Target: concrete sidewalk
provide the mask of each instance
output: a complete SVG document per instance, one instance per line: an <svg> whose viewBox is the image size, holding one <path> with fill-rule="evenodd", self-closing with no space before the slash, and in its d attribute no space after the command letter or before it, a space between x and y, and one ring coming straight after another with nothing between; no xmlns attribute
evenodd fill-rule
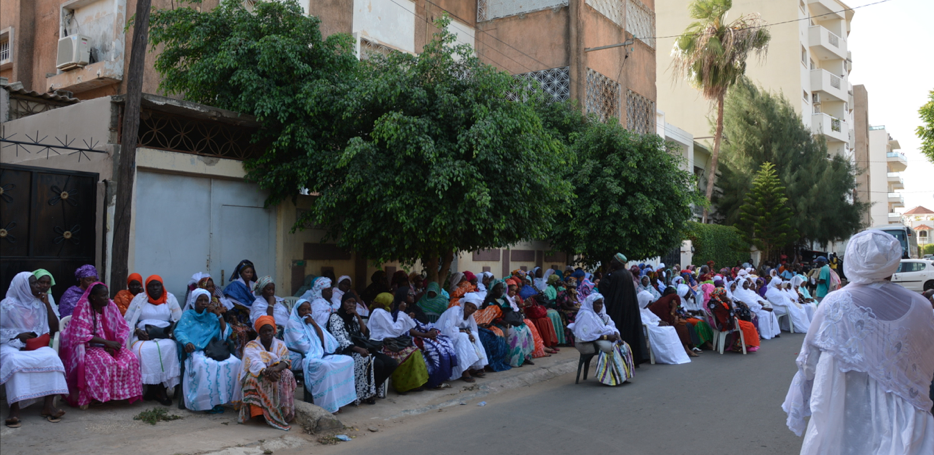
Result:
<svg viewBox="0 0 934 455"><path fill-rule="evenodd" d="M302 388L296 392L296 421L289 433L274 429L258 420L243 425L237 424L237 412L228 407L224 414L214 415L177 409L176 403L167 408L170 414L180 415L183 419L151 425L132 419L142 411L163 406L151 401L133 403L109 403L92 407L84 411L58 403L67 413L59 424L50 424L39 416L41 403L34 404L21 412L22 427L17 429L0 426L0 452L4 455L47 453L76 453L153 455L172 454L197 454L254 455L285 449L304 449L304 445L313 445L320 435L337 433L345 427L376 430L398 419L444 408L465 404L474 406L486 396L507 390L530 386L576 370L578 353L575 348L562 348L559 354L535 360L535 364L496 373L491 373L471 384L461 381L450 381L451 388L411 393L403 396L390 391L386 399L378 399L376 405L345 406L335 417L315 405L302 402ZM10 412L4 399L0 411L0 418L6 419Z"/></svg>

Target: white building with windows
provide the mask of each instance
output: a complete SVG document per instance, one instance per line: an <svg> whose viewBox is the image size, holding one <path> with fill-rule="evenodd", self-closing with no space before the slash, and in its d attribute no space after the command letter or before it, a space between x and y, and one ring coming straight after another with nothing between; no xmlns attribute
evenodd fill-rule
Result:
<svg viewBox="0 0 934 455"><path fill-rule="evenodd" d="M896 211L904 208L904 200L902 195L896 191L904 189L904 181L901 173L907 169L907 161L904 154L900 150L900 146L897 140L893 139L883 125L869 127L869 143L868 166L862 166L868 170L869 184L870 220L870 226L878 226L890 224L898 224L902 222L902 216Z"/></svg>

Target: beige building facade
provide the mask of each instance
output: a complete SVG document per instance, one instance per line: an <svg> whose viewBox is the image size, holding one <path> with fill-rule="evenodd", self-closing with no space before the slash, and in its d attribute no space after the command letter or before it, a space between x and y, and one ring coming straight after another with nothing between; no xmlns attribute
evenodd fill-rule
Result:
<svg viewBox="0 0 934 455"><path fill-rule="evenodd" d="M849 76L852 66L851 53L846 44L853 13L846 4L836 0L735 0L727 20L734 20L742 14L759 13L765 22L776 25L768 27L772 37L767 55L762 61L750 56L746 73L755 83L772 92L784 95L814 134L825 138L830 153L851 158L855 141L852 130L854 101ZM659 52L657 60L658 83L661 88L658 98L659 108L667 113L669 120L697 137L712 137L712 105L701 96L700 92L686 82L673 78L671 49L675 38L659 38ZM692 21L688 13L689 0L658 1L656 7L658 37L679 36Z"/></svg>
<svg viewBox="0 0 934 455"><path fill-rule="evenodd" d="M870 226L881 226L891 224L900 224L902 220L899 210L904 208L904 197L897 191L904 189L904 182L901 172L905 171L908 163L904 154L900 150L900 146L883 125L869 127L869 158L868 162L869 200L872 204L870 211L871 221Z"/></svg>

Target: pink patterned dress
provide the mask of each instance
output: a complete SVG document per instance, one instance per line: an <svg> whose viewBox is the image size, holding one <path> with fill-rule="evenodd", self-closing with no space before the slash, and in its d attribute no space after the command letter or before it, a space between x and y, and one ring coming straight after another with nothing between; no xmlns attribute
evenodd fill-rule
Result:
<svg viewBox="0 0 934 455"><path fill-rule="evenodd" d="M139 360L131 350L124 348L119 349L112 355L103 348L88 345L94 336L117 342L125 346L130 330L119 309L112 301L100 314L93 310L88 300L88 295L97 283L88 287L76 306L70 322L62 332L60 352L65 368L69 394L66 399L71 406L87 406L93 400L104 402L115 400L128 400L132 403L142 397L142 386Z"/></svg>

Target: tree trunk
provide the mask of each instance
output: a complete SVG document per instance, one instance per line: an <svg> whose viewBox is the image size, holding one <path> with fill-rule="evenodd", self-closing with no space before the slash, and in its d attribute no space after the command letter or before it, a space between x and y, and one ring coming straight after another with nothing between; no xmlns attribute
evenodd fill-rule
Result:
<svg viewBox="0 0 934 455"><path fill-rule="evenodd" d="M112 268L110 280L111 289L115 292L123 287L128 275L128 258L132 204L132 193L134 184L136 149L138 134L146 46L148 42L148 34L151 0L138 0L135 17L127 80L123 118L122 137L117 173L116 203L114 219L114 231L112 255Z"/></svg>
<svg viewBox="0 0 934 455"><path fill-rule="evenodd" d="M704 207L702 223L707 223L709 207L711 201L716 178L723 127L724 93L718 97L717 104L717 121L714 139L714 148L712 152L710 165L707 172L707 186L705 195L708 202L708 207Z"/></svg>
<svg viewBox="0 0 934 455"><path fill-rule="evenodd" d="M445 282L448 277L454 257L453 251L448 250L441 259L441 268L438 274L438 281L440 286L444 289Z"/></svg>
<svg viewBox="0 0 934 455"><path fill-rule="evenodd" d="M427 272L427 276L426 278L427 282L438 282L438 273L439 257L433 254L426 259L423 259L422 262L424 267Z"/></svg>

